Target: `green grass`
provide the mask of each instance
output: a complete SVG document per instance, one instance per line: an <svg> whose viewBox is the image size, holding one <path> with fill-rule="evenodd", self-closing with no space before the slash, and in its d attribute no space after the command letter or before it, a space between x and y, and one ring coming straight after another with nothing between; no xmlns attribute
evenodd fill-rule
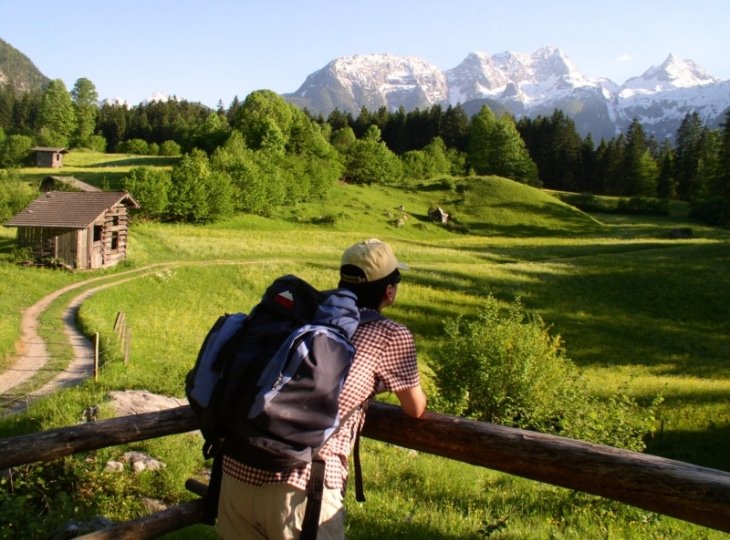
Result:
<svg viewBox="0 0 730 540"><path fill-rule="evenodd" d="M606 395L622 387L647 404L659 392L665 399L654 434L647 440L648 452L730 471L730 454L717 450L730 447L730 317L729 232L688 222L681 207L675 207L670 217L653 218L613 215L588 216L539 191L501 178L470 179L465 190L445 191L437 184L422 186L419 191L376 186L337 185L326 201L287 208L275 217L238 216L209 226L134 224L130 240L130 261L109 275L150 264L170 263L117 286L102 289L84 303L79 315L86 331L100 333L105 354L99 384L88 383L35 404L27 414L2 427L6 434L76 423L86 405L102 402L111 389L141 388L183 397L183 378L209 325L221 312L250 309L274 275L293 272L324 288L335 283L340 252L353 241L372 236L392 242L400 258L411 265L389 315L415 331L426 389L434 392L429 370L445 317L473 314L489 293L506 302L519 296L527 308L535 311L563 338L568 357L579 366L597 394ZM658 538L722 538L719 533L621 504L366 440L364 460L367 502L361 506L348 496L348 538ZM137 483L128 476L112 477L102 472L105 460L123 453L124 447L91 453L83 486L108 494L80 504L79 515L102 513L122 520L143 512L137 499L152 493L173 503L190 497L182 488L185 478L202 468L197 439L188 435L131 445L165 457L167 472L149 475ZM0 307L0 346L11 351L21 310L47 292L73 281L98 274L71 274L0 264L3 303ZM118 311L124 311L133 335L130 362L124 366L112 327ZM435 203L446 209L458 222L450 228L428 222L425 211ZM669 232L680 225L693 227L693 238L673 240ZM199 527L171 538L214 537L208 529ZM395 222L407 214L402 227Z"/></svg>
<svg viewBox="0 0 730 540"><path fill-rule="evenodd" d="M179 161L179 157L149 156L141 156L126 154L107 154L86 150L76 150L65 155L63 161L63 168L45 168L31 167L20 169L21 176L35 185L39 185L41 180L47 176L72 176L97 187L101 187L111 190L118 190L122 188L121 181L132 168L141 166L169 168L175 165Z"/></svg>

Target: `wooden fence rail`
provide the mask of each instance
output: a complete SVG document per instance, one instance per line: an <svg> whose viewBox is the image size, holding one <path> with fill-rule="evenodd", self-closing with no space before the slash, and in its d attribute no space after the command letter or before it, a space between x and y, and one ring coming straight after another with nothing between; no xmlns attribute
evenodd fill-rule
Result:
<svg viewBox="0 0 730 540"><path fill-rule="evenodd" d="M663 458L575 440L431 413L418 420L409 419L397 407L374 402L370 407L364 433L367 437L499 471L597 495L722 531L730 532L730 473ZM188 405L163 411L113 419L0 440L0 468L53 459L84 451L195 430L198 420ZM195 519L197 508L189 504L185 526Z"/></svg>

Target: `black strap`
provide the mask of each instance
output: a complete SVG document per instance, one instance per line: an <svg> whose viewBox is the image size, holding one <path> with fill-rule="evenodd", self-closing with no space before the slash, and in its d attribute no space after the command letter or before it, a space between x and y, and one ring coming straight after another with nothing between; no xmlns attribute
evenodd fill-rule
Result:
<svg viewBox="0 0 730 540"><path fill-rule="evenodd" d="M358 430L354 445L353 456L353 460L355 479L356 500L359 502L365 502L364 488L363 483L362 468L360 460L360 434Z"/></svg>
<svg viewBox="0 0 730 540"><path fill-rule="evenodd" d="M223 464L223 453L222 448L218 448L214 456L211 471L211 475L204 501L203 514L203 522L210 525L214 525L218 512L219 500L221 488Z"/></svg>
<svg viewBox="0 0 730 540"><path fill-rule="evenodd" d="M301 530L300 540L316 540L321 510L324 488L325 460L318 458L312 461L310 476L307 486L307 501Z"/></svg>

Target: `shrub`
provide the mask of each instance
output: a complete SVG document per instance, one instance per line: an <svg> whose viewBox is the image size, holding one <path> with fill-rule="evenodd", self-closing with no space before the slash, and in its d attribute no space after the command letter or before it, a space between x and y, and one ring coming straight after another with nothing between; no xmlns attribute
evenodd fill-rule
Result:
<svg viewBox="0 0 730 540"><path fill-rule="evenodd" d="M167 140L160 144L159 149L159 155L164 156L177 156L181 154L181 148L179 144L172 140Z"/></svg>
<svg viewBox="0 0 730 540"><path fill-rule="evenodd" d="M101 135L93 135L88 138L87 145L89 149L102 153L106 152L107 147L107 143L106 138Z"/></svg>
<svg viewBox="0 0 730 540"><path fill-rule="evenodd" d="M30 203L37 194L27 183L21 181L16 174L10 171L0 170L0 223L12 217L24 208Z"/></svg>
<svg viewBox="0 0 730 540"><path fill-rule="evenodd" d="M666 199L660 199L648 197L633 197L629 199L620 199L617 205L616 212L619 213L643 215L655 215L664 216L669 215L669 201Z"/></svg>
<svg viewBox="0 0 730 540"><path fill-rule="evenodd" d="M137 155L147 155L149 151L149 147L147 142L145 140L137 138L126 140L119 144L117 149L119 152L132 154Z"/></svg>
<svg viewBox="0 0 730 540"><path fill-rule="evenodd" d="M7 168L21 166L27 161L31 154L31 149L33 145L33 141L30 137L23 135L11 135L4 139L0 148L0 167Z"/></svg>
<svg viewBox="0 0 730 540"><path fill-rule="evenodd" d="M653 425L653 409L641 410L634 400L622 392L603 401L591 396L577 368L566 356L559 336L551 336L539 315L528 313L518 298L503 311L496 299L489 295L474 321L457 316L444 322L446 337L438 346L434 370L440 394L436 400L437 406L447 412L489 422L586 440L636 450L644 449L642 438Z"/></svg>
<svg viewBox="0 0 730 540"><path fill-rule="evenodd" d="M717 226L730 227L730 199L717 197L710 198L694 203L691 208L690 215L708 224Z"/></svg>

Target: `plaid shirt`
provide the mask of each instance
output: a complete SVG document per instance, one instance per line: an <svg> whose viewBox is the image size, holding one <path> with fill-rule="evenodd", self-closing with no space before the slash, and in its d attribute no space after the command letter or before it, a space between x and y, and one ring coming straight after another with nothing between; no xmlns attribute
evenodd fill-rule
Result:
<svg viewBox="0 0 730 540"><path fill-rule="evenodd" d="M346 416L348 412L359 407L347 420L327 443L321 452L325 460L325 483L328 488L344 490L348 474L348 458L357 434L364 424L368 398L381 391L401 391L419 386L419 380L414 339L409 330L404 326L387 319L360 324L352 340L357 352L339 401L341 416ZM243 464L228 456L224 456L223 471L239 481L253 485L261 485L267 483L285 483L305 490L309 478L310 466L278 473L257 469Z"/></svg>

